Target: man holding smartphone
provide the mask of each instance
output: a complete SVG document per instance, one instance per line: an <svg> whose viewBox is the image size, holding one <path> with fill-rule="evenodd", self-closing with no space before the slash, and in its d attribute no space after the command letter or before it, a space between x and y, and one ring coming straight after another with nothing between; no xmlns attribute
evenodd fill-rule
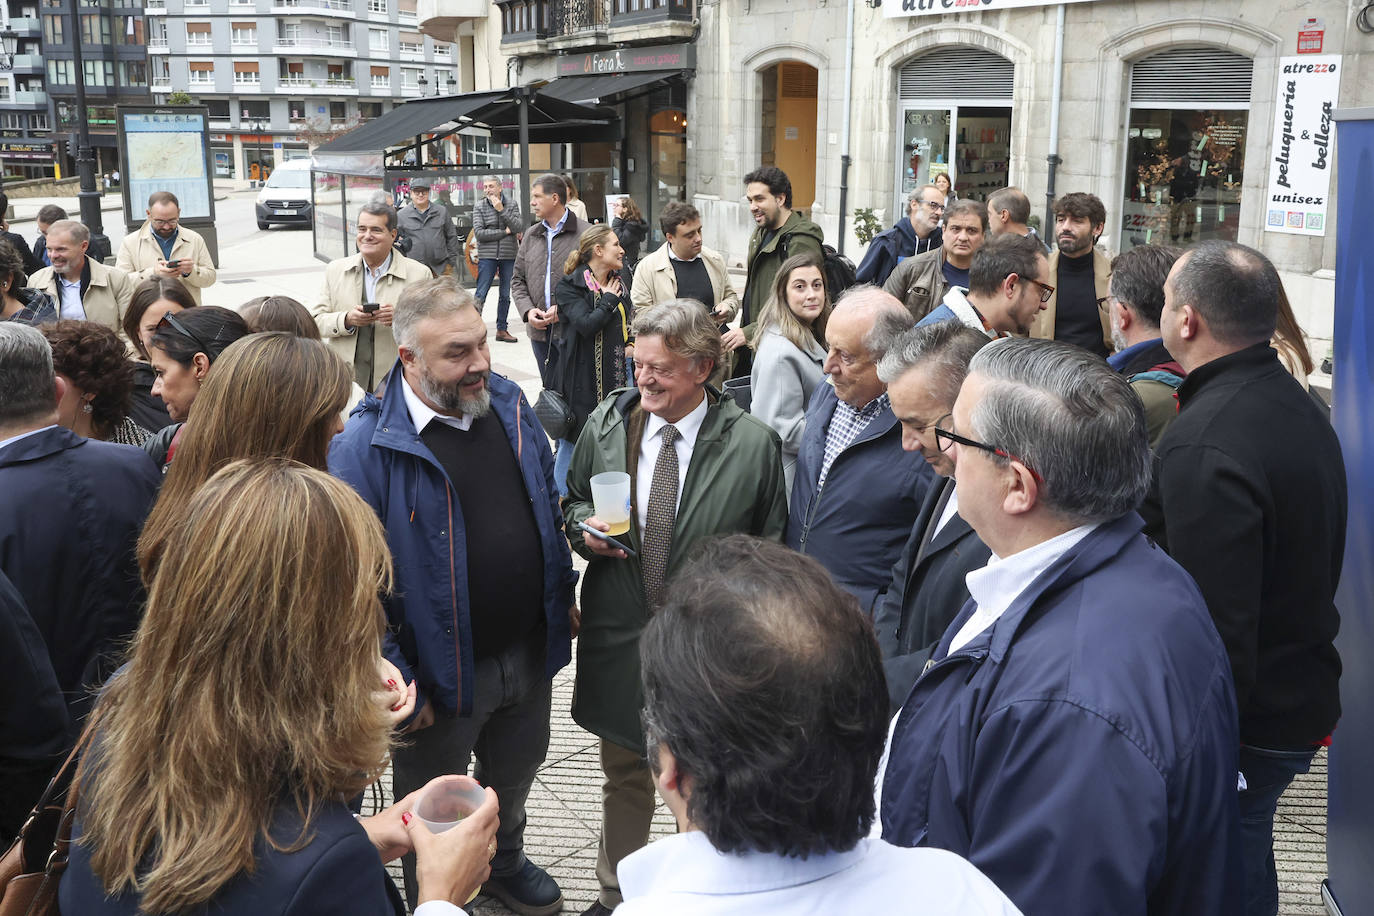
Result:
<svg viewBox="0 0 1374 916"><path fill-rule="evenodd" d="M408 258L394 248L397 235L397 212L389 203L374 200L361 208L356 221L358 254L329 262L318 301L310 310L323 339L353 366L358 385L367 391L372 391L398 358L397 346L391 329L394 305L406 285L433 278L430 269L421 262Z"/></svg>
<svg viewBox="0 0 1374 916"><path fill-rule="evenodd" d="M125 237L120 247L115 266L128 274L137 282L148 279L162 277L179 279L188 290L197 305L201 304L201 290L216 282L217 273L203 238L193 230L181 226L179 202L175 195L167 191L158 191L150 195L146 211L147 219L137 232Z"/></svg>

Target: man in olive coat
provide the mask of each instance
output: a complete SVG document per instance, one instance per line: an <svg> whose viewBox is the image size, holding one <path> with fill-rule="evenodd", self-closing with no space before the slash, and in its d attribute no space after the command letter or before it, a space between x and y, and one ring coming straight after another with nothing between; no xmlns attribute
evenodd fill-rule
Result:
<svg viewBox="0 0 1374 916"><path fill-rule="evenodd" d="M564 509L573 548L590 561L581 592L582 615L573 716L580 725L600 737L600 756L604 775L602 832L596 869L601 888L598 902L585 912L591 916L604 916L622 901L615 868L622 858L647 844L655 800L639 717L642 706L638 638L671 583L667 581L700 539L741 533L781 540L786 524L787 502L777 433L705 384L722 354L721 337L711 316L693 300L667 300L635 318L637 389L621 389L604 400L588 419L573 454ZM614 537L635 555L577 528L583 522L600 531L610 531L610 524L595 514L589 478L604 471L628 471L631 489L629 531Z"/></svg>

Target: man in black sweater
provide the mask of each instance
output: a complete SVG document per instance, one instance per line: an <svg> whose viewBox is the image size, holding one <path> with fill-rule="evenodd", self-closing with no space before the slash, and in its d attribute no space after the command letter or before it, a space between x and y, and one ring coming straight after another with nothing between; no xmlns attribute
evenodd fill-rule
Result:
<svg viewBox="0 0 1374 916"><path fill-rule="evenodd" d="M1055 249L1049 259L1050 282L1056 288L1032 328L1031 336L1073 343L1105 358L1112 350L1109 314L1106 306L1111 271L1109 259L1095 247L1105 227L1106 211L1100 199L1090 193L1074 192L1065 195L1055 202Z"/></svg>
<svg viewBox="0 0 1374 916"><path fill-rule="evenodd" d="M1296 774L1306 772L1319 746L1326 743L1340 715L1338 684L1342 664L1333 643L1340 623L1334 601L1343 559L1347 507L1345 470L1337 436L1312 399L1283 367L1269 343L1275 327L1280 281L1273 265L1260 252L1234 243L1205 242L1181 256L1168 277L1161 323L1164 344L1188 373L1178 392L1180 412L1157 446L1154 487L1142 510L1149 531L1196 580L1229 653L1239 709L1242 849L1247 916L1274 916L1278 901L1271 832L1277 801Z"/></svg>

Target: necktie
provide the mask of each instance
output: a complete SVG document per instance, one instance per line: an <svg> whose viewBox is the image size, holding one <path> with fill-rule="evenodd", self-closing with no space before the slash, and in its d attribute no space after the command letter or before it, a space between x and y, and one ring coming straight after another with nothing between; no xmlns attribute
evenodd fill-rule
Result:
<svg viewBox="0 0 1374 916"><path fill-rule="evenodd" d="M679 484L679 465L674 443L681 435L673 425L666 425L661 432L661 443L652 478L646 510L646 520L641 552L641 558L644 592L648 609L652 613L661 605L672 538Z"/></svg>

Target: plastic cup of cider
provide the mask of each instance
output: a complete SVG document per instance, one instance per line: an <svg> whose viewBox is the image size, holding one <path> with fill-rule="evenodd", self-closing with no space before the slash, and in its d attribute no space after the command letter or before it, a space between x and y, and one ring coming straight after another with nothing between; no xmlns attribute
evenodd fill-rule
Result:
<svg viewBox="0 0 1374 916"><path fill-rule="evenodd" d="M590 480L595 513L596 517L610 526L606 534L613 537L619 536L628 532L630 527L630 478L628 473L614 471L595 474Z"/></svg>
<svg viewBox="0 0 1374 916"><path fill-rule="evenodd" d="M436 834L452 829L466 817L476 812L486 800L485 790L471 777L456 775L448 775L436 778L426 785L413 808L413 812L431 832ZM471 903L481 891L478 887L464 903Z"/></svg>

